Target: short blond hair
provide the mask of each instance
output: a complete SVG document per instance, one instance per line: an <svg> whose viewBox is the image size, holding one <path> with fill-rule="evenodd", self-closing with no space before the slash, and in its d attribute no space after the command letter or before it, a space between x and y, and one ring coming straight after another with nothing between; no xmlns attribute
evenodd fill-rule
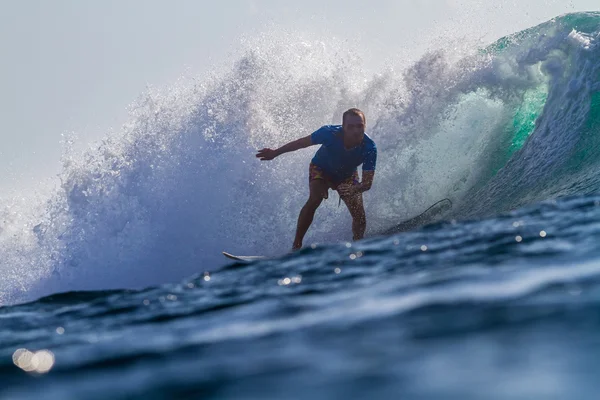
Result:
<svg viewBox="0 0 600 400"><path fill-rule="evenodd" d="M346 118L346 116L350 115L354 116L358 116L362 117L364 123L366 126L366 117L364 113L364 112L357 108L351 108L349 109L343 113L342 123L344 123Z"/></svg>

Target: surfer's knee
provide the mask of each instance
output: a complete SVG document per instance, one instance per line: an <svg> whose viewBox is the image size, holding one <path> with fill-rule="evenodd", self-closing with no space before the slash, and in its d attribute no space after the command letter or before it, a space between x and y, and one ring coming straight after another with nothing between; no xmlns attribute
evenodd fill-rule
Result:
<svg viewBox="0 0 600 400"><path fill-rule="evenodd" d="M319 207L323 200L323 196L313 195L311 194L305 205L305 207L312 210L316 210Z"/></svg>
<svg viewBox="0 0 600 400"><path fill-rule="evenodd" d="M349 199L345 200L348 209L353 219L357 221L357 222L362 221L366 224L366 215L364 207L362 202L360 198L356 197L357 198Z"/></svg>

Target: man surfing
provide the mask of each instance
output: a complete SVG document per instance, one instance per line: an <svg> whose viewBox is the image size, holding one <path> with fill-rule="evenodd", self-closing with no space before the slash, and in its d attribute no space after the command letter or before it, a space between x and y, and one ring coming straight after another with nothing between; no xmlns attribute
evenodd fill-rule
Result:
<svg viewBox="0 0 600 400"><path fill-rule="evenodd" d="M296 234L292 249L296 250L302 247L303 239L313 220L315 212L324 199L328 199L328 192L330 188L337 191L349 210L353 220L352 224L353 240L359 240L363 238L366 228L366 217L363 202L362 193L370 189L373 182L377 156L377 150L374 141L365 133L366 121L364 113L355 107L344 112L342 119L342 125L326 125L309 135L289 143L277 149L265 148L257 152L256 157L262 161L271 160L283 154L319 144L321 145L312 160L309 167L309 198L301 210L298 220ZM362 164L362 182L359 182L357 167Z"/></svg>

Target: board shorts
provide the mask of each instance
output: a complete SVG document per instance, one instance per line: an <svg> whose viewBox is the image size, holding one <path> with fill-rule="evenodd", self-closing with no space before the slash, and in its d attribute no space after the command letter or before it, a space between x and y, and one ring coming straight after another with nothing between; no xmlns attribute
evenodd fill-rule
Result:
<svg viewBox="0 0 600 400"><path fill-rule="evenodd" d="M309 183L315 180L324 180L327 184L329 189L337 190L337 187L342 184L358 185L360 183L359 180L358 172L356 169L353 174L353 175L339 182L333 180L319 167L312 163L310 163L309 168ZM324 199L328 199L328 190L324 195Z"/></svg>

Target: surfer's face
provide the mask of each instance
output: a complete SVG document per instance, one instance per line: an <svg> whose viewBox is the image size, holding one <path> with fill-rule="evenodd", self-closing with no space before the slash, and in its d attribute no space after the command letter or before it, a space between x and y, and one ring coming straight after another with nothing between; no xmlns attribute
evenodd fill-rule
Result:
<svg viewBox="0 0 600 400"><path fill-rule="evenodd" d="M354 146L358 145L363 141L365 129L365 122L361 116L353 115L347 115L344 119L343 123L343 127L345 140L347 146Z"/></svg>

